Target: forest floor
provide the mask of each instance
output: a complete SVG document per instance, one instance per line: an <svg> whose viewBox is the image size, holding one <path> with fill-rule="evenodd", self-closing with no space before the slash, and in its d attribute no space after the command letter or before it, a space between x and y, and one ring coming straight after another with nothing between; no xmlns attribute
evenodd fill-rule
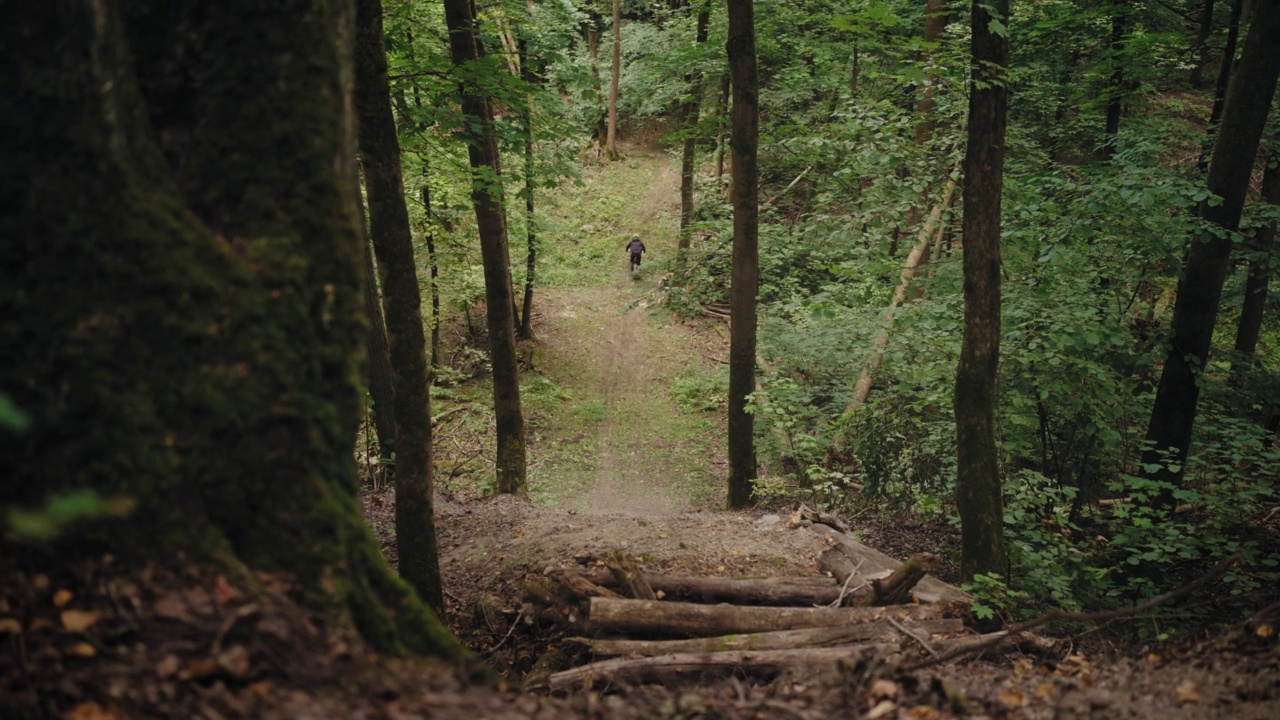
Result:
<svg viewBox="0 0 1280 720"><path fill-rule="evenodd" d="M666 152L633 147L627 161L589 171L587 190L574 190L557 204L557 249L547 254L549 286L538 298L537 341L526 349L525 393L529 432L531 499L487 498L468 458L485 457L487 430L471 411L449 415L437 435L439 482L437 521L448 625L484 662L507 679L498 690L459 670L375 655L350 631L296 606L286 577L262 576L258 593L235 589L217 571L124 568L110 555L85 560L64 574L46 575L15 569L0 557L0 718L193 718L548 719L946 718L1266 720L1280 717L1280 643L1233 626L1146 645L1110 644L1107 633L1083 631L1052 656L1008 654L987 658L962 658L910 673L901 668L923 652L910 640L889 656L859 656L825 670L693 678L684 683L626 684L557 696L518 690L527 674L583 659L566 650L564 631L528 622L521 607L524 584L550 567L582 567L617 549L641 560L646 570L709 576L813 576L824 544L817 534L784 522L785 509L723 512L722 410L683 401L678 389L717 387L727 351L722 330L711 324L681 323L662 310L661 260L674 251L678 175ZM946 552L956 541L953 529L933 524L862 517L851 523L862 542L899 557L918 551ZM394 492L383 486L362 494L367 517L394 563ZM631 233L642 234L650 251L639 277L628 274L622 246ZM461 389L435 408L438 417L469 402Z"/></svg>

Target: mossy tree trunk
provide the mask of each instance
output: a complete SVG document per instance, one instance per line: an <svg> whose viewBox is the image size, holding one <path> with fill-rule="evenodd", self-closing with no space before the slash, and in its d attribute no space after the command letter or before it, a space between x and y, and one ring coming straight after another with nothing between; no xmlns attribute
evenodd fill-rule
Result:
<svg viewBox="0 0 1280 720"><path fill-rule="evenodd" d="M733 241L731 280L730 373L728 420L728 504L731 509L749 507L757 475L753 416L747 406L748 396L754 391L756 354L758 263L758 213L759 209L757 163L758 123L758 85L753 0L729 0L727 52L732 83L733 102L731 136L732 169Z"/></svg>
<svg viewBox="0 0 1280 720"><path fill-rule="evenodd" d="M432 434L425 336L416 264L404 191L398 135L392 111L384 42L381 0L356 0L355 105L359 129L358 137L369 200L371 236L379 262L394 384L395 414L397 419L396 538L400 573L438 613L444 610L434 523Z"/></svg>
<svg viewBox="0 0 1280 720"><path fill-rule="evenodd" d="M525 445L515 341L514 305L498 148L491 101L475 83L466 83L461 89L461 110L466 119L465 134L472 173L472 197L480 239L486 291L487 327L490 341L497 447L495 468L497 492L524 495L527 491ZM483 50L475 30L475 18L470 0L444 0L445 20L449 32L451 53L455 66L475 72Z"/></svg>
<svg viewBox="0 0 1280 720"><path fill-rule="evenodd" d="M387 565L357 506L353 446L362 395L358 372L366 333L360 246L353 187L352 6L338 0L212 5L192 1L119 4L82 1L4 6L0 18L0 150L6 161L0 176L0 307L10 320L0 326L0 384L33 420L24 435L0 435L0 505L41 503L47 496L86 487L137 502L131 517L81 529L121 553L170 559L179 553L294 574L309 603L350 619L377 648L461 659L467 653Z"/></svg>
<svg viewBox="0 0 1280 720"><path fill-rule="evenodd" d="M1200 375L1207 362L1217 318L1222 289L1229 268L1233 233L1237 230L1257 150L1280 73L1280 3L1274 0L1257 4L1240 59L1232 75L1209 167L1207 189L1222 201L1216 204L1202 202L1197 214L1218 230L1203 231L1191 240L1174 307L1169 347L1161 374L1146 436L1147 446L1141 459L1144 477L1169 483L1160 503L1171 510L1175 501L1172 489L1181 483L1183 465L1188 454L1200 391Z"/></svg>
<svg viewBox="0 0 1280 720"><path fill-rule="evenodd" d="M964 240L963 265L964 325L961 354L957 368L954 407L957 430L957 504L961 522L961 577L968 583L975 574L1005 571L1002 500L995 434L996 383L999 358L1001 314L1001 215L1007 100L1008 37L992 30L993 20L1007 28L1009 1L972 2L972 73L968 114L968 142L964 164L962 229Z"/></svg>

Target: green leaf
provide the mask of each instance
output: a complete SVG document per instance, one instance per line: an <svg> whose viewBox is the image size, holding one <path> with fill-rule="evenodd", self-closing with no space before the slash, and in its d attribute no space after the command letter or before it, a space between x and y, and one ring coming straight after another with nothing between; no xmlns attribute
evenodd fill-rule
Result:
<svg viewBox="0 0 1280 720"><path fill-rule="evenodd" d="M0 394L0 427L6 428L19 431L26 429L29 423L27 417L9 400L7 396Z"/></svg>

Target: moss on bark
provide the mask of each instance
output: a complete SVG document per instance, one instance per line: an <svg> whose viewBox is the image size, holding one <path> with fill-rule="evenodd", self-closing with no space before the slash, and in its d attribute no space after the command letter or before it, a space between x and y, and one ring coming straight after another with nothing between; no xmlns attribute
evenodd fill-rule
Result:
<svg viewBox="0 0 1280 720"><path fill-rule="evenodd" d="M133 498L138 507L126 521L102 522L89 533L120 551L163 559L182 552L235 558L250 567L294 573L311 604L351 618L378 648L460 659L467 653L392 574L359 514L352 447L361 397L358 371L364 335L359 238L353 197L349 4L335 0L295 0L227 7L191 2L128 2L120 17L113 6L87 2L29 6L0 19L0 43L10 48L0 66L1 149L9 160L0 180L0 246L0 310L16 321L0 327L0 387L31 416L31 426L22 436L0 435L0 505L38 503L51 494L87 487Z"/></svg>

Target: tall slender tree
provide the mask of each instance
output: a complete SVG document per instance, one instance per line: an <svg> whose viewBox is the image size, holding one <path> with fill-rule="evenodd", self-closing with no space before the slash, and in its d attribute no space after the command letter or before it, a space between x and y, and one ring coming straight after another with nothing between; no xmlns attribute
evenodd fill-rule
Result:
<svg viewBox="0 0 1280 720"><path fill-rule="evenodd" d="M522 121L523 140L524 188L526 239L526 273L520 322L517 334L522 340L533 338L532 312L537 266L537 227L535 211L535 176L536 171L534 133L534 98L533 91L541 79L529 54L527 38L522 36L518 41L518 58L522 79L527 89Z"/></svg>
<svg viewBox="0 0 1280 720"><path fill-rule="evenodd" d="M1108 61L1111 67L1107 85L1107 97L1105 119L1104 142L1100 151L1104 159L1110 159L1114 156L1124 107L1125 65L1124 55L1126 34L1131 10L1126 0L1118 0L1110 7L1111 27Z"/></svg>
<svg viewBox="0 0 1280 720"><path fill-rule="evenodd" d="M936 120L936 100L935 95L940 76L936 63L937 45L941 42L948 20L945 0L926 0L926 13L924 39L926 45L924 83L924 87L917 105L917 121L914 138L917 145L922 145L928 142L933 136ZM908 227L912 227L913 223L908 223Z"/></svg>
<svg viewBox="0 0 1280 720"><path fill-rule="evenodd" d="M729 0L727 52L732 84L733 102L731 134L733 231L728 429L728 457L729 463L728 504L730 508L743 508L750 505L757 475L753 417L747 406L755 381L758 267L758 214L759 208L757 158L758 130L758 81L753 0Z"/></svg>
<svg viewBox="0 0 1280 720"><path fill-rule="evenodd" d="M612 55L611 80L608 109L608 120L606 154L610 161L618 160L620 156L617 149L619 86L620 82L621 46L621 0L613 0L612 7Z"/></svg>
<svg viewBox="0 0 1280 720"><path fill-rule="evenodd" d="M1212 32L1215 0L1203 0L1199 18L1197 34L1192 48L1196 55L1190 78L1192 86L1200 89L1204 84L1203 74L1208 61L1208 39Z"/></svg>
<svg viewBox="0 0 1280 720"><path fill-rule="evenodd" d="M351 40L354 33L353 3L326 0L287 3L145 4L71 2L0 5L0 229L0 309L0 387L31 416L24 435L0 432L0 506L36 504L53 494L92 489L104 496L126 495L137 504L131 517L81 526L64 536L57 557L70 563L75 542L90 535L95 558L107 547L117 554L187 564L193 559L293 575L307 603L339 620L346 616L378 649L462 658L469 655L387 565L359 510L352 448L360 413L359 365L366 332L362 306L362 252L354 194Z"/></svg>
<svg viewBox="0 0 1280 720"><path fill-rule="evenodd" d="M465 81L460 89L462 114L466 117L464 134L472 173L471 197L477 221L485 279L487 329L489 334L497 444L495 467L497 493L522 494L527 492L526 455L515 340L514 305L498 148L491 101L474 82ZM470 0L443 0L453 62L456 67L473 73L484 54L475 26L476 21Z"/></svg>
<svg viewBox="0 0 1280 720"><path fill-rule="evenodd" d="M397 419L396 536L400 575L438 612L444 612L434 521L432 436L427 362L419 283L404 191L399 144L391 103L383 31L382 0L356 0L356 58L355 97L359 144L368 194L371 235L380 270L394 384L395 414Z"/></svg>
<svg viewBox="0 0 1280 720"><path fill-rule="evenodd" d="M680 106L681 127L685 134L682 147L680 232L677 246L681 250L689 249L691 242L690 234L695 210L694 199L694 181L698 125L701 106L702 74L700 70L693 70L685 75L686 95ZM696 21L695 42L699 47L707 41L710 12L710 0L706 0L699 8Z"/></svg>
<svg viewBox="0 0 1280 720"><path fill-rule="evenodd" d="M389 340L379 290L373 249L366 234L361 238L364 249L365 281L365 308L369 323L367 339L367 384L373 405L372 414L379 445L380 473L384 479L393 481L396 437L397 433L394 403L394 376L391 364ZM357 199L362 231L366 229L366 223L363 199L360 191L361 185L358 179L353 185Z"/></svg>
<svg viewBox="0 0 1280 720"><path fill-rule="evenodd" d="M1200 390L1199 378L1207 362L1224 282L1229 268L1233 233L1237 230L1257 148L1280 74L1280 2L1273 0L1257 4L1237 68L1232 75L1208 171L1208 190L1222 201L1201 203L1197 214L1214 227L1191 239L1174 307L1169 348L1162 370L1146 436L1147 446L1142 458L1144 476L1176 486L1181 482L1183 464L1188 454ZM1162 495L1161 503L1171 508L1175 500L1171 490Z"/></svg>
<svg viewBox="0 0 1280 720"><path fill-rule="evenodd" d="M601 23L601 17L596 8L596 0L588 0L587 11L588 20L586 26L588 50L593 80L593 91L595 121L594 130L597 158L607 145L608 139L608 112L600 69L599 52L599 39Z"/></svg>
<svg viewBox="0 0 1280 720"><path fill-rule="evenodd" d="M1273 257L1275 240L1280 219L1273 217L1257 229L1248 266L1248 272L1242 308L1233 349L1240 355L1240 363L1246 366L1251 363L1257 347L1268 297L1270 275L1274 264ZM1273 132L1275 145L1270 148L1264 161L1265 165L1261 188L1261 200L1271 205L1273 212L1280 212L1280 133ZM1279 130L1280 121L1272 120Z"/></svg>
<svg viewBox="0 0 1280 720"><path fill-rule="evenodd" d="M968 113L968 143L964 163L962 232L964 239L963 263L964 325L961 353L957 370L954 403L957 432L957 502L961 523L961 577L967 582L977 574L1004 571L1003 511L995 429L996 379L999 360L1001 316L1001 216L1007 100L1009 0L973 1L971 8L972 32L971 46L972 64Z"/></svg>

